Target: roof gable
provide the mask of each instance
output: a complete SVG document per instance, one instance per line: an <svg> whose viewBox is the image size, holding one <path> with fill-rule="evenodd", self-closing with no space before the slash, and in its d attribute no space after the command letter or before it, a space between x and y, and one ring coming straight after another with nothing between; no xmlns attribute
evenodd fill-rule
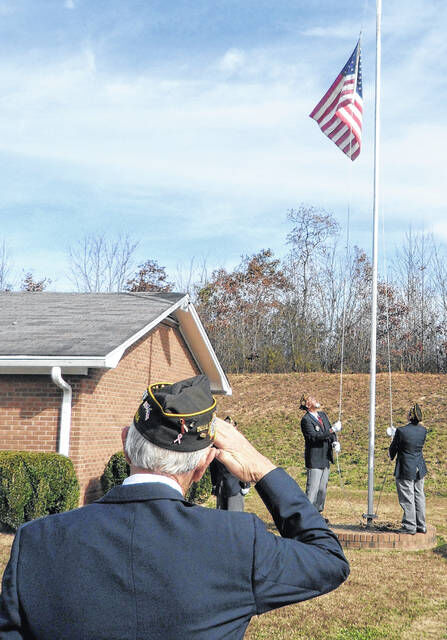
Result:
<svg viewBox="0 0 447 640"><path fill-rule="evenodd" d="M88 368L113 368L117 366L125 350L167 318L178 323L179 330L200 370L209 377L213 392L231 394L231 388L198 315L187 294L177 293L108 293L2 292L0 296L0 374L11 373L50 374L53 367L60 367L63 373L87 374Z"/></svg>

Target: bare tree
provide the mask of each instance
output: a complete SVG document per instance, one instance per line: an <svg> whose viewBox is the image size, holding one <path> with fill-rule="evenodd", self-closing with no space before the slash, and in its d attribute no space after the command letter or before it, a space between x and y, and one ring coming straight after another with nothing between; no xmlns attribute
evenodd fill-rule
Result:
<svg viewBox="0 0 447 640"><path fill-rule="evenodd" d="M431 348L430 343L434 340L433 327L436 322L436 315L434 307L435 298L429 274L431 269L433 253L430 239L427 235L422 233L416 234L410 229L396 254L395 263L395 272L407 310L401 338L402 342L400 347L403 354L402 368L411 371L425 371Z"/></svg>
<svg viewBox="0 0 447 640"><path fill-rule="evenodd" d="M438 243L433 242L433 277L434 283L441 305L444 318L445 320L447 317L447 259L445 247L440 246Z"/></svg>
<svg viewBox="0 0 447 640"><path fill-rule="evenodd" d="M5 240L3 240L0 245L0 291L9 291L12 289L12 285L8 283L8 279L10 272L10 266L9 257Z"/></svg>
<svg viewBox="0 0 447 640"><path fill-rule="evenodd" d="M206 285L209 280L209 277L207 263L207 256L198 257L192 256L189 261L188 265L177 263L175 281L175 290L178 291L188 293L193 299L197 299L198 292Z"/></svg>
<svg viewBox="0 0 447 640"><path fill-rule="evenodd" d="M283 311L287 326L287 352L286 357L294 370L314 370L320 368L321 364L318 357L319 346L324 338L327 318L315 310L316 305L311 303L318 291L318 282L322 280L322 272L334 257L339 227L331 213L316 207L302 204L296 209L291 209L288 213L288 218L293 226L287 237L287 241L291 249L285 261L284 270L292 285L291 289L288 293L286 303Z"/></svg>
<svg viewBox="0 0 447 640"><path fill-rule="evenodd" d="M131 277L133 269L133 259L138 243L133 241L127 234L115 240L109 239L103 234L87 235L76 244L69 248L70 277L79 292L111 292L122 291Z"/></svg>
<svg viewBox="0 0 447 640"><path fill-rule="evenodd" d="M286 240L291 246L291 264L296 273L301 292L301 319L305 320L308 308L308 299L309 301L311 271L313 263L328 251L328 241L339 233L339 226L332 214L322 209L302 204L296 210L292 209L288 212L288 219L294 225Z"/></svg>

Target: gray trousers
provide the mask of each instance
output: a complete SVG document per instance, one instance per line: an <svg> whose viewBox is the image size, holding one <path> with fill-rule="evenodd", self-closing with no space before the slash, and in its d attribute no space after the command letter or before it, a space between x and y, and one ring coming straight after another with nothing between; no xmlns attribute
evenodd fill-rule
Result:
<svg viewBox="0 0 447 640"><path fill-rule="evenodd" d="M216 501L216 508L231 511L244 511L244 496L240 493L233 496L226 498L219 494Z"/></svg>
<svg viewBox="0 0 447 640"><path fill-rule="evenodd" d="M306 494L310 502L316 507L319 512L323 511L325 502L329 475L329 466L323 469L313 468L307 468L307 473Z"/></svg>
<svg viewBox="0 0 447 640"><path fill-rule="evenodd" d="M424 478L416 480L408 480L396 478L396 485L400 507L403 509L402 528L406 529L412 532L419 530L426 530L425 507Z"/></svg>

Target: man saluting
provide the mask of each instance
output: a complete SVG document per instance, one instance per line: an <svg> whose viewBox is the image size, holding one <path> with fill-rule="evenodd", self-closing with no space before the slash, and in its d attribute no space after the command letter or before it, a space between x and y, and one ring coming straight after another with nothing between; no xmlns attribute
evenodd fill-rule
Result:
<svg viewBox="0 0 447 640"><path fill-rule="evenodd" d="M318 410L320 405L314 396L305 392L300 399L300 409L307 411L301 421L301 428L305 441L305 464L307 473L306 496L321 514L325 504L329 475L330 463L334 463L333 450L337 453L341 450L340 444L337 440L336 433L341 430L341 424L339 420L332 426L325 412Z"/></svg>
<svg viewBox="0 0 447 640"><path fill-rule="evenodd" d="M295 481L254 447L234 426L214 416L216 405L207 378L203 375L172 383L150 384L130 426L122 430L124 449L132 474L97 502L69 512L47 516L25 524L17 532L3 580L3 592L0 601L0 640L128 640L132 639L171 640L241 640L252 616L329 592L341 584L349 575L349 566L337 538L314 509ZM191 504L184 498L192 482L197 482L215 456L240 482L251 482L273 518L281 536L272 533L254 514L210 509Z"/></svg>

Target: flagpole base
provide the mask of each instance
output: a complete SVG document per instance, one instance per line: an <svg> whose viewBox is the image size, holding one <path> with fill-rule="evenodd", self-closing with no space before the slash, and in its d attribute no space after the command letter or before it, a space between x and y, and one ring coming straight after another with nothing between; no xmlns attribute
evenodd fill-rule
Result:
<svg viewBox="0 0 447 640"><path fill-rule="evenodd" d="M362 517L367 520L366 525L366 527L370 527L372 525L372 521L378 517L377 514L373 514L366 513L362 514Z"/></svg>

